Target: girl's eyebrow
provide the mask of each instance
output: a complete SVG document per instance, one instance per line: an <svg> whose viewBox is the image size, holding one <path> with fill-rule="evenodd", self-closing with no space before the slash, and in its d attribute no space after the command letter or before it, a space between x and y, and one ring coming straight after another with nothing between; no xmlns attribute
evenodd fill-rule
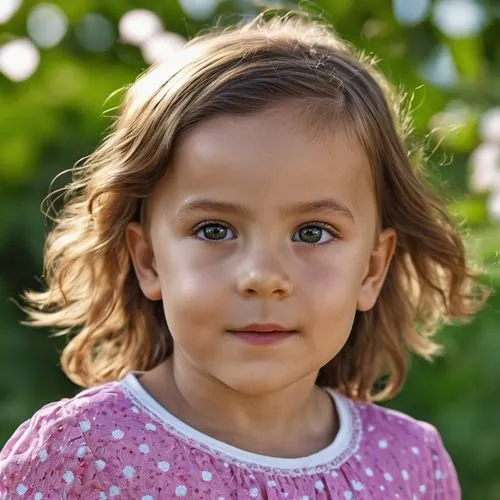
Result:
<svg viewBox="0 0 500 500"><path fill-rule="evenodd" d="M296 216L311 213L324 213L344 216L355 222L354 216L351 210L344 204L332 198L308 202L301 202L281 209L281 215L284 217ZM251 213L249 209L241 204L219 201L208 199L194 199L186 202L180 206L176 213L176 217L181 219L187 216L189 212L214 212L230 214L235 214L244 217L251 218Z"/></svg>

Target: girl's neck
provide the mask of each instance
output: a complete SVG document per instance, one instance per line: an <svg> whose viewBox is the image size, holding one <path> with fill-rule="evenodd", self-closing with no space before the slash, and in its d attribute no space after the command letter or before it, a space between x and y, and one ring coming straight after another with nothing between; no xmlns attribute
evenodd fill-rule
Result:
<svg viewBox="0 0 500 500"><path fill-rule="evenodd" d="M190 426L214 438L241 449L263 455L287 458L295 458L309 455L319 451L329 445L334 439L338 431L338 417L332 398L323 390L313 384L317 374L301 380L279 391L261 396L250 396L239 393L221 383L205 377L199 373L180 374L170 359L140 377L140 382L151 395L172 414Z"/></svg>

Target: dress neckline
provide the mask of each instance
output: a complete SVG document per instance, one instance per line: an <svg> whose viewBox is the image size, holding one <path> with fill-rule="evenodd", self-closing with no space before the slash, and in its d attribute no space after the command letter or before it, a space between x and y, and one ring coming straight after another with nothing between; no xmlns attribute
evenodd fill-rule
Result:
<svg viewBox="0 0 500 500"><path fill-rule="evenodd" d="M334 439L328 446L317 452L303 457L293 458L274 457L250 452L231 445L207 435L188 425L173 415L149 394L139 381L140 372L130 372L118 382L122 388L136 404L145 409L159 421L172 433L190 445L203 450L222 459L227 464L231 463L246 468L280 474L297 475L314 474L324 470L337 468L356 452L360 444L362 431L359 410L355 404L347 398L331 388L325 388L335 405L339 419L339 429Z"/></svg>

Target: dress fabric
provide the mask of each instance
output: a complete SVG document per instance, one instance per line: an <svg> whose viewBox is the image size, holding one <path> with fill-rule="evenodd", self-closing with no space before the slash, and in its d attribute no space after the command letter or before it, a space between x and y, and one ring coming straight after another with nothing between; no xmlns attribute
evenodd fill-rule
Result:
<svg viewBox="0 0 500 500"><path fill-rule="evenodd" d="M121 380L83 391L73 398L48 404L18 428L0 453L0 500L23 499L35 500L70 499L101 500L107 499L154 500L183 498L217 500L264 499L271 500L294 499L387 500L460 500L460 488L453 464L435 428L401 413L372 404L355 403L333 390L328 390L335 403L340 420L339 432L331 444L317 453L301 458L274 458L244 451L212 438L190 427L171 414L151 397L140 384L137 374L131 372Z"/></svg>

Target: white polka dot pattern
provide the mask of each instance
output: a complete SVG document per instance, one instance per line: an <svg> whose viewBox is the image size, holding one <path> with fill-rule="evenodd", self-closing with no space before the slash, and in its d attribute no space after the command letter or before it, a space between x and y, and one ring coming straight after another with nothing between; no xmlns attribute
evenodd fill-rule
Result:
<svg viewBox="0 0 500 500"><path fill-rule="evenodd" d="M203 481L210 481L212 478L212 473L208 471L202 471L202 472L201 476Z"/></svg>
<svg viewBox="0 0 500 500"><path fill-rule="evenodd" d="M47 405L30 420L21 425L0 453L0 497L41 500L53 498L53 492L58 491L61 498L92 498L103 500L122 498L136 498L142 500L160 500L164 498L181 498L229 500L236 490L244 498L282 498L308 500L323 498L384 500L388 498L426 500L437 491L448 500L460 500L460 490L453 465L435 429L402 414L370 404L351 404L352 422L359 421L359 439L345 448L342 457L334 456L321 468L286 469L254 463L211 448L173 427L116 381L102 386L84 391L74 398Z"/></svg>
<svg viewBox="0 0 500 500"><path fill-rule="evenodd" d="M182 497L186 496L187 492L187 490L186 486L182 485L178 485L175 489L175 495L178 497Z"/></svg>

